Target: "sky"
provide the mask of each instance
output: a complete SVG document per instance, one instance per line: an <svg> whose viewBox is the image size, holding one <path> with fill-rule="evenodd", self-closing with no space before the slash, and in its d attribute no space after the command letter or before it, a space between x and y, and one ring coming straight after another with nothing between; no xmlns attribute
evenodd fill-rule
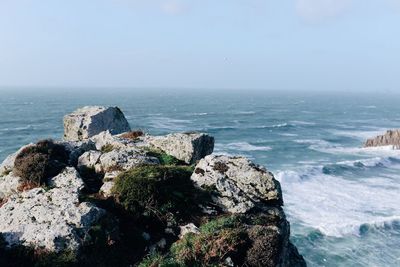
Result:
<svg viewBox="0 0 400 267"><path fill-rule="evenodd" d="M0 87L96 88L101 87L142 88L232 89L293 90L336 90L385 92L385 90L400 91L400 0L181 0L0 0Z"/></svg>

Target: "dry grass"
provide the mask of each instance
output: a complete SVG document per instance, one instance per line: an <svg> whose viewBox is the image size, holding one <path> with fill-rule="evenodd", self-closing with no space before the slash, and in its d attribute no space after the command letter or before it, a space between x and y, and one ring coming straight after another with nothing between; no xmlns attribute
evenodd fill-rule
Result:
<svg viewBox="0 0 400 267"><path fill-rule="evenodd" d="M140 137L144 135L144 132L141 130L134 130L136 131L132 131L121 134L120 137L127 139L135 140Z"/></svg>

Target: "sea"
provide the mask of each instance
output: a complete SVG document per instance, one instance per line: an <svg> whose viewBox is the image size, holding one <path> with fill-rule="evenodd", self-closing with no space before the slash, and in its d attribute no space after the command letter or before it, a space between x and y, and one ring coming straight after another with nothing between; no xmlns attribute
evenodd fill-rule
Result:
<svg viewBox="0 0 400 267"><path fill-rule="evenodd" d="M291 224L291 239L310 266L400 266L400 152L389 147L373 148L363 148L363 142L368 138L384 133L387 129L400 128L400 94L382 91L369 93L357 92L320 92L228 90L123 89L119 90L113 88L70 90L53 88L45 90L0 90L0 161L23 145L46 138L61 139L63 132L62 116L86 105L119 106L133 129L141 129L153 135L195 130L209 133L215 137L215 154L242 155L270 170L282 185L285 211Z"/></svg>

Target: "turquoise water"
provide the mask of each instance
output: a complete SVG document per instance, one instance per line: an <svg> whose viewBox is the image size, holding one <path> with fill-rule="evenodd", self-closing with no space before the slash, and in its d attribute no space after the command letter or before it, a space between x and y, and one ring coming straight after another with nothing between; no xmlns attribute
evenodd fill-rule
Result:
<svg viewBox="0 0 400 267"><path fill-rule="evenodd" d="M2 92L0 100L0 161L24 144L48 137L62 138L62 116L83 105L119 105L133 128L141 128L152 134L163 134L176 131L196 130L209 132L216 137L216 153L245 155L257 163L264 165L271 170L282 184L286 211L292 226L292 239L310 266L400 266L400 152L387 149L361 149L362 141L390 128L400 127L400 95L377 95L290 93L239 93L207 92L187 93L148 92L144 93L126 92L115 92L92 94L78 93L22 93Z"/></svg>

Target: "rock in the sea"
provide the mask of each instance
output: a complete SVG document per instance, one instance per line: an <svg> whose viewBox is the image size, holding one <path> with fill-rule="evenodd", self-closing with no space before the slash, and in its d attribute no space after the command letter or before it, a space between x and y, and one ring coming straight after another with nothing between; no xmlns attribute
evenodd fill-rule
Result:
<svg viewBox="0 0 400 267"><path fill-rule="evenodd" d="M265 204L281 205L283 201L281 192L280 183L274 178L273 174L269 172L263 167L256 165L246 158L242 157L231 157L223 155L208 155L197 164L194 172L191 178L196 185L204 189L210 189L219 193L212 197L216 203L227 212L236 213L245 213L255 207L259 207Z"/></svg>
<svg viewBox="0 0 400 267"><path fill-rule="evenodd" d="M78 141L87 139L104 131L109 130L111 134L117 134L130 131L130 126L121 110L117 107L111 107L87 106L77 110L70 114L64 116L64 140L73 141Z"/></svg>
<svg viewBox="0 0 400 267"><path fill-rule="evenodd" d="M364 146L367 147L389 146L393 146L393 148L400 149L400 130L388 130L385 134L377 136L377 137L369 139L365 142Z"/></svg>
<svg viewBox="0 0 400 267"><path fill-rule="evenodd" d="M199 133L189 132L187 133L176 133L163 136L148 137L147 142L156 148L161 150L170 155L176 158L189 164L195 163L195 162L212 153L214 148L214 137L204 133Z"/></svg>
<svg viewBox="0 0 400 267"><path fill-rule="evenodd" d="M50 183L51 189L46 191L44 188L36 188L17 194L11 195L5 203L0 208L0 232L9 247L20 245L43 249L54 252L65 251L72 251L76 252L84 243L84 239L90 228L94 224L103 216L105 215L105 211L96 207L89 203L79 201L79 196L84 184L79 175L74 168L69 167L57 176L51 179Z"/></svg>

